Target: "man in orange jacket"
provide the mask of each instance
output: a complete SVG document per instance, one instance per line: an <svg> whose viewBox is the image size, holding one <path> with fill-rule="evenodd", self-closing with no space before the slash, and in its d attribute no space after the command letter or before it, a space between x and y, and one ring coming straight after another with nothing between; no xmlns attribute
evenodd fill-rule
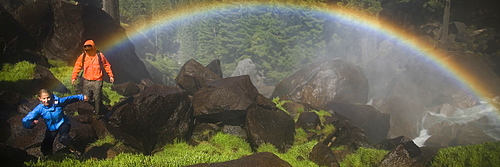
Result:
<svg viewBox="0 0 500 167"><path fill-rule="evenodd" d="M94 114L104 114L99 112L102 105L103 107L102 100L103 69L108 74L111 83L114 83L114 76L112 71L111 66L108 61L105 57L103 53L96 50L95 44L93 40L86 40L83 46L84 48L84 52L78 58L75 63L71 83L74 84L81 70L83 70L83 92L86 93L92 91L93 95L94 105Z"/></svg>

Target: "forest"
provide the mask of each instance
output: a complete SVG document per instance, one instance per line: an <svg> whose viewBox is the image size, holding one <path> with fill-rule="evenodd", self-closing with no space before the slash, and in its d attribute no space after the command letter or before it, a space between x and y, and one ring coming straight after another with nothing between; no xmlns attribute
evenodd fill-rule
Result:
<svg viewBox="0 0 500 167"><path fill-rule="evenodd" d="M414 36L427 36L435 40L435 45L449 50L466 51L477 53L482 59L491 62L493 68L498 68L495 63L498 58L498 38L494 35L498 33L498 15L489 3L497 3L492 1L477 1L455 0L451 1L451 12L446 15L444 11L446 0L405 0L399 1L379 0L342 0L338 1L318 0L283 0L266 8L256 5L251 7L247 4L258 4L263 1L213 1L201 0L179 1L175 0L163 1L158 0L144 1L120 0L120 20L126 29L139 30L155 25L154 30L145 32L146 39L150 43L150 47L138 48L138 56L143 60L147 61L164 73L171 73L175 74L183 63L192 58L206 65L214 59L219 59L222 65L224 76L230 76L239 61L248 58L254 60L260 75L265 75L265 85L274 85L295 70L306 65L323 56L344 57L352 55L359 55L362 32L342 24L340 20L334 20L311 10L296 10L294 6L288 6L284 4L298 4L312 8L319 8L332 5L336 10L353 11L371 16L375 19L392 24ZM214 11L194 15L181 22L166 25L161 23L177 12L201 6L218 6L225 3L237 6L241 3L240 7L226 8L218 8ZM459 37L444 39L447 45L443 47L442 24L445 17L451 22L463 22L466 26L464 30L467 37ZM450 24L449 33L457 35L457 28Z"/></svg>

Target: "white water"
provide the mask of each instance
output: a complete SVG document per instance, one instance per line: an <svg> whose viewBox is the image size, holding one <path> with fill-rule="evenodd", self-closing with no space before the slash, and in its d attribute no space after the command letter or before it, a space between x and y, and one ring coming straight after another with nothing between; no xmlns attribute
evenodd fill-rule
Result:
<svg viewBox="0 0 500 167"><path fill-rule="evenodd" d="M413 140L416 145L420 147L424 146L424 142L432 136L428 132L427 128L431 127L436 124L441 123L446 123L450 125L457 124L466 124L484 117L488 118L487 124L485 124L483 129L484 133L493 138L500 141L500 123L499 119L498 114L495 108L489 104L485 102L481 102L481 105L476 106L466 109L456 109L454 113L449 117L443 114L435 113L428 111L426 115L422 119L421 124L420 135Z"/></svg>

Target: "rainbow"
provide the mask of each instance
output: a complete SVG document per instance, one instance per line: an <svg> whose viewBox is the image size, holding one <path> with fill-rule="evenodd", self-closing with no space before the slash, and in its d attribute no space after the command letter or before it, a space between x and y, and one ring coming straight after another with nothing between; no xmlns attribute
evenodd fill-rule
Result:
<svg viewBox="0 0 500 167"><path fill-rule="evenodd" d="M284 2L248 2L243 6L254 7L274 7L285 6L288 8L295 8L299 10L306 10L316 12L323 15L336 18L367 29L382 33L391 39L394 39L402 43L407 47L430 59L439 68L443 71L453 76L463 85L467 87L475 93L480 98L484 100L492 99L494 95L490 94L488 86L480 81L480 79L463 68L459 64L452 61L443 61L448 55L444 52L438 50L430 44L420 41L413 35L403 31L396 26L387 22L383 22L372 17L343 9L329 6L325 4L319 5L297 4L305 2L290 3ZM159 27L182 22L199 15L210 15L210 13L223 9L241 8L241 2L236 5L230 2L228 3L206 3L174 10L158 15L159 19L141 29L136 32L129 32L128 37L121 37L114 39L112 43L103 46L104 51L119 47L123 41L129 38L135 38L139 36L140 32L147 32Z"/></svg>

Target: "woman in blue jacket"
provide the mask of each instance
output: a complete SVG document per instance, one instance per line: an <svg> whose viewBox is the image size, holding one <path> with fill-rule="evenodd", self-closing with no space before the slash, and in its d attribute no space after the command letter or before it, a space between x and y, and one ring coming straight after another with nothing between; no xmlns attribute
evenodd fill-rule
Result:
<svg viewBox="0 0 500 167"><path fill-rule="evenodd" d="M73 142L69 134L70 129L71 125L68 118L64 113L62 109L68 104L74 102L77 100L82 100L86 101L88 100L87 96L81 94L60 98L54 95L49 91L45 89L41 89L38 94L38 98L40 102L35 108L24 117L22 121L25 128L31 129L38 124L38 118L43 118L47 127L44 139L41 146L41 151L44 155L48 155L52 154L53 141L58 133L59 135L58 141L70 149L71 152L78 156L80 154L73 146Z"/></svg>

